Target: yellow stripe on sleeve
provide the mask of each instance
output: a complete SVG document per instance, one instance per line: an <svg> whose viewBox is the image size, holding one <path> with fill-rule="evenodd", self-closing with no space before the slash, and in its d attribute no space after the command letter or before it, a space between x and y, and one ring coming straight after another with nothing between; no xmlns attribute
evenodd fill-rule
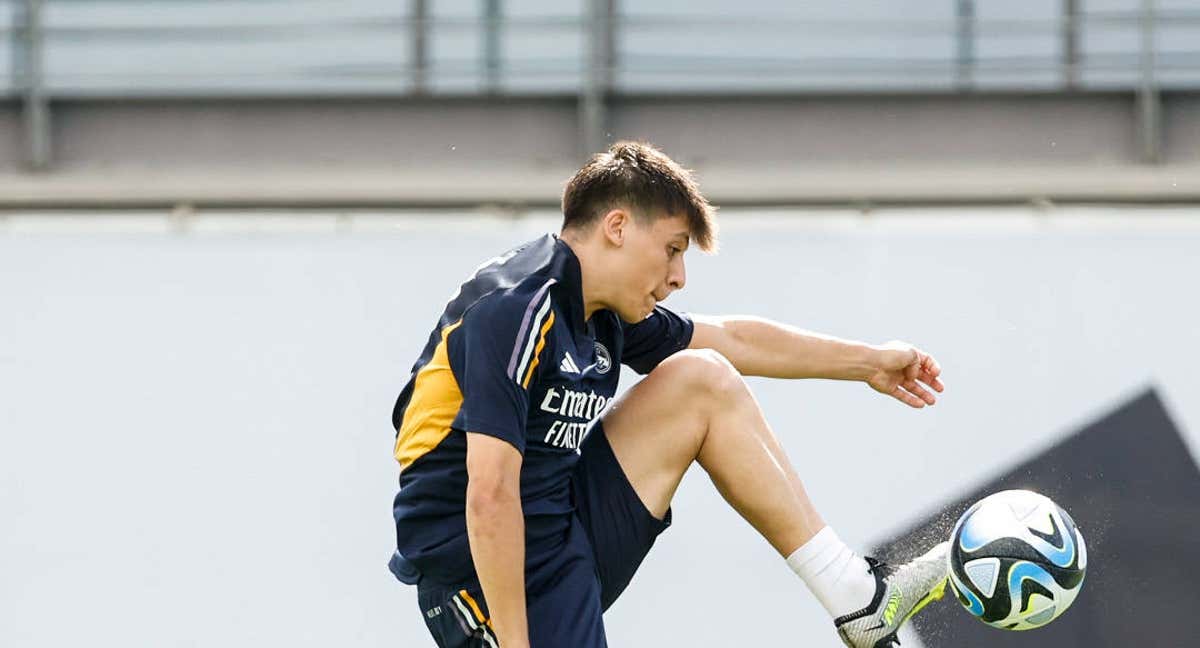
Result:
<svg viewBox="0 0 1200 648"><path fill-rule="evenodd" d="M522 382L522 387L527 390L533 374L540 361L540 354L546 343L546 336L555 321L555 315L552 309L544 325L541 328L539 340L534 351L534 358L530 365Z"/></svg>

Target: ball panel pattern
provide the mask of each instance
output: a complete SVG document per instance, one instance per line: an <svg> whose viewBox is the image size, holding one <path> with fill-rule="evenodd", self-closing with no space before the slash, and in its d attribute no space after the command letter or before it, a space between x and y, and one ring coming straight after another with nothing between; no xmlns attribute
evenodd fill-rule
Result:
<svg viewBox="0 0 1200 648"><path fill-rule="evenodd" d="M955 526L950 557L951 583L956 596L968 612L995 627L1012 630L1027 630L1045 625L1062 613L1074 600L1083 581L1086 567L1086 547L1073 519L1049 498L1027 491L1004 491L985 498L968 509Z"/></svg>

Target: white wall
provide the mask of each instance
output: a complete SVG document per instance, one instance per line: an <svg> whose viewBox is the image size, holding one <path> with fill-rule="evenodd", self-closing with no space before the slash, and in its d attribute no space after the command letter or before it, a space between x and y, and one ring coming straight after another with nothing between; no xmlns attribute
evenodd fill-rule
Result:
<svg viewBox="0 0 1200 648"><path fill-rule="evenodd" d="M430 646L411 590L394 582L384 566L394 540L389 508L395 480L388 419L392 402L444 301L476 262L554 226L554 219L425 218L407 215L202 216L182 221L151 215L0 216L0 645L8 647L107 646ZM752 381L761 402L828 521L851 543L865 547L939 504L951 492L983 481L1149 383L1158 385L1195 451L1200 445L1200 407L1194 376L1200 339L1194 283L1200 275L1200 219L1196 209L1092 208L1036 213L1019 209L885 212L867 217L846 213L724 213L722 254L690 259L689 287L670 303L697 312L748 312L873 342L905 337L939 355L948 388L939 406L917 413L853 384ZM815 603L775 554L728 510L699 471L688 476L676 503L676 521L607 619L613 646L759 646L785 641L821 648L840 646ZM1071 512L1087 528L1087 511Z"/></svg>

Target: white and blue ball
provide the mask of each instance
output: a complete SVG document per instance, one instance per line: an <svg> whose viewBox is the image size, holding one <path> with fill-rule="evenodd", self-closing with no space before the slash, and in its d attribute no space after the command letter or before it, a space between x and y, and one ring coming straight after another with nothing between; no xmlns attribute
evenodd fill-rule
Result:
<svg viewBox="0 0 1200 648"><path fill-rule="evenodd" d="M1044 626L1062 614L1073 602L1081 589L1087 565L1087 553L1083 537L1068 513L1044 495L1024 490L1009 490L990 495L970 507L958 521L953 531L950 558L950 582L960 602L972 614L993 627L1009 630L1026 630Z"/></svg>

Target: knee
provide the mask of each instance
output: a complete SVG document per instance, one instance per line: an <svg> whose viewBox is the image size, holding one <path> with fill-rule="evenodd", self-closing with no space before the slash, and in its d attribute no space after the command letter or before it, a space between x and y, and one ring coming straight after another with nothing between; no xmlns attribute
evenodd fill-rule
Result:
<svg viewBox="0 0 1200 648"><path fill-rule="evenodd" d="M719 352L711 349L690 349L676 353L661 363L655 370L671 374L672 382L682 389L684 398L723 402L741 397L748 393L747 387L741 375L728 359Z"/></svg>

